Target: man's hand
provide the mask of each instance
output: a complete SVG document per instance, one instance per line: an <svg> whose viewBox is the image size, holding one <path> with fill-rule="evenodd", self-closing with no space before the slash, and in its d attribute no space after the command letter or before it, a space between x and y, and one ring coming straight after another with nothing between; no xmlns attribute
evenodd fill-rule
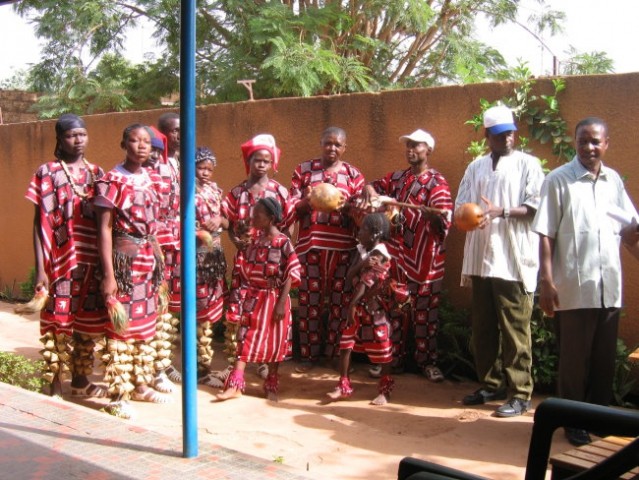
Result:
<svg viewBox="0 0 639 480"><path fill-rule="evenodd" d="M554 284L551 280L542 280L540 283L539 306L547 317L554 317L555 309L560 306L557 290Z"/></svg>

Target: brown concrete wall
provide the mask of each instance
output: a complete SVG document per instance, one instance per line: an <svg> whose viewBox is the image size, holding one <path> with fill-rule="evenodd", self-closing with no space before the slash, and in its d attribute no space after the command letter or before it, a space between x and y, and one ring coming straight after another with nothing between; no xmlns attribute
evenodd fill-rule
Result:
<svg viewBox="0 0 639 480"><path fill-rule="evenodd" d="M0 123L9 124L14 123L31 122L37 120L37 114L30 111L33 104L37 101L38 95L34 93L16 90L0 90L0 107L1 119Z"/></svg>
<svg viewBox="0 0 639 480"><path fill-rule="evenodd" d="M438 142L430 163L446 176L455 195L465 167L470 160L465 150L470 141L482 135L463 123L478 111L480 97L493 101L511 93L512 85L498 83L325 97L283 99L215 105L197 108L197 144L210 146L217 154L216 180L226 191L246 177L238 146L254 134L268 132L275 136L283 152L279 173L274 178L288 186L293 169L299 162L319 154L319 135L325 127L333 125L345 128L348 133L347 160L361 168L368 179L375 179L387 172L405 166L404 151L397 138L418 128L429 130ZM24 280L33 261L31 242L32 207L23 199L29 179L39 164L52 158L54 143L54 121L0 126L0 161L4 167L0 182L0 246L0 288ZM560 98L562 114L572 129L580 118L590 115L601 116L609 121L611 141L606 163L628 177L627 186L631 198L639 201L639 175L634 164L637 146L634 122L639 116L639 74L567 77L567 88ZM124 158L119 146L122 129L131 122L154 124L162 111L139 112L89 116L85 118L90 136L88 158L108 169ZM639 300L636 296L639 283L639 263L624 254L626 315L622 322L622 334L631 345L639 343L639 325L635 321L639 308ZM469 292L459 287L464 236L454 229L449 236L447 268L445 285L454 304L462 308L469 305ZM539 80L536 93L551 93L550 80ZM557 166L547 149L536 149L535 154L549 159L550 168ZM227 252L233 251L227 243Z"/></svg>

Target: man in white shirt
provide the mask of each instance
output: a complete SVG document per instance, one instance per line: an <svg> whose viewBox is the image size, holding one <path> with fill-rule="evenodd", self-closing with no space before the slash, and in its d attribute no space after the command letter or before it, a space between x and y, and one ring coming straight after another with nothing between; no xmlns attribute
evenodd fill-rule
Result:
<svg viewBox="0 0 639 480"><path fill-rule="evenodd" d="M541 235L540 264L540 306L546 315L557 318L559 329L559 352L558 393L563 398L608 406L611 399L615 364L617 334L621 303L621 266L619 248L621 241L632 250L639 240L636 221L637 213L627 194L622 180L616 172L602 163L609 144L608 127L602 119L590 117L578 122L575 132L577 154L572 161L552 171L543 184L539 209L533 223L533 230ZM566 427L566 436L573 445L583 445L591 441L587 431Z"/></svg>
<svg viewBox="0 0 639 480"><path fill-rule="evenodd" d="M462 270L462 286L472 286L472 346L478 378L482 387L462 400L465 405L477 405L510 397L508 401L496 409L495 416L510 417L523 414L530 408L533 386L530 320L533 306L533 293L536 289L538 266L538 238L530 228L539 200L539 192L544 176L538 158L514 149L516 128L511 110L504 106L494 106L484 112L485 133L490 153L475 160L467 168L459 188L455 207L471 202L484 206L484 214L478 229L467 233Z"/></svg>

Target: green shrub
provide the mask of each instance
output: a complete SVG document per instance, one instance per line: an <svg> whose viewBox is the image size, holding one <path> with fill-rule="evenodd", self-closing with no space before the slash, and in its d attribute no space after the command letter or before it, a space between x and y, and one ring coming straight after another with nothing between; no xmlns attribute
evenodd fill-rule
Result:
<svg viewBox="0 0 639 480"><path fill-rule="evenodd" d="M32 391L41 392L44 384L41 374L44 366L44 362L39 360L37 361L30 360L23 356L8 352L0 352L0 381Z"/></svg>

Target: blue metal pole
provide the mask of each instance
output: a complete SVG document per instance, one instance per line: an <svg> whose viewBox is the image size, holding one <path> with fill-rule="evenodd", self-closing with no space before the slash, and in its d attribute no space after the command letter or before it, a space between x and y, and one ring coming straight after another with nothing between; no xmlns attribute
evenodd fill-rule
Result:
<svg viewBox="0 0 639 480"><path fill-rule="evenodd" d="M180 126L181 216L181 323L182 345L183 387L182 393L183 445L183 457L190 458L197 456L198 452L197 425L197 373L196 350L196 304L195 300L196 284L195 215L195 144L196 132L195 109L195 22L196 4L195 0L181 0L181 18L180 89Z"/></svg>

